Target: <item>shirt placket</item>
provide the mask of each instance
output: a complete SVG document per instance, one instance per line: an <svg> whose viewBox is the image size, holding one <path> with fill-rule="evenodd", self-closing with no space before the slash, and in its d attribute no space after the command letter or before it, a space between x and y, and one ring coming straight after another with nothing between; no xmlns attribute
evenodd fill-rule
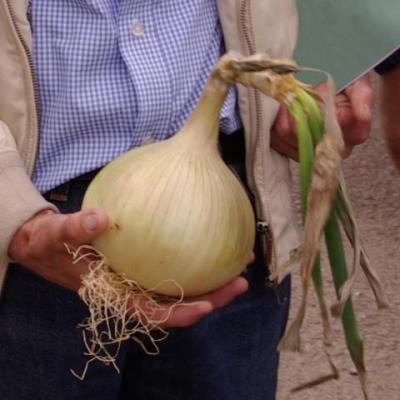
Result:
<svg viewBox="0 0 400 400"><path fill-rule="evenodd" d="M119 29L121 54L127 66L134 85L137 102L137 112L135 124L135 145L139 145L144 141L162 139L169 128L172 110L171 99L171 78L160 42L157 37L157 28L154 22L154 14L157 10L157 1L146 0L133 2L126 0L121 2Z"/></svg>

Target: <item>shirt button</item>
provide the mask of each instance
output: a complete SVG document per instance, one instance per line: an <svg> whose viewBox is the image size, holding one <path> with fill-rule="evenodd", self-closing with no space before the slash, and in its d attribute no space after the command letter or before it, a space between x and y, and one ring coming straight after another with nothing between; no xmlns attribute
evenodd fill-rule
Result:
<svg viewBox="0 0 400 400"><path fill-rule="evenodd" d="M143 36L144 32L144 28L142 23L139 21L134 21L132 24L132 32L134 36L139 37Z"/></svg>

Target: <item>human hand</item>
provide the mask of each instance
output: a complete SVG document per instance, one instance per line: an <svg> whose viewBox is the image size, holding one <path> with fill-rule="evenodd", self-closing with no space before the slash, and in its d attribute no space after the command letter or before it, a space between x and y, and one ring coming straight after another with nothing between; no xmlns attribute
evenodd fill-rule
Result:
<svg viewBox="0 0 400 400"><path fill-rule="evenodd" d="M343 156L348 158L354 146L360 144L365 141L368 137L371 125L373 98L373 91L370 84L369 75L365 75L357 80L344 90L336 95L335 101L337 118L342 129L345 143L345 150ZM271 134L271 147L293 159L298 161L298 155L296 131L293 119L290 117L286 108L282 107L279 111L273 128ZM327 89L327 85L324 83L317 86L315 90L322 96Z"/></svg>
<svg viewBox="0 0 400 400"><path fill-rule="evenodd" d="M159 326L163 328L186 327L195 323L203 317L215 310L221 308L231 302L239 295L245 292L248 288L248 281L242 277L236 277L225 285L211 292L201 296L191 298L186 300L185 304L179 305L172 310L168 319ZM247 263L250 264L254 261L254 253L251 253L248 259ZM160 315L164 315L168 306L167 304L166 309L160 308L158 312Z"/></svg>
<svg viewBox="0 0 400 400"><path fill-rule="evenodd" d="M12 239L9 248L9 256L14 260L25 266L29 270L50 281L69 289L77 291L81 284L81 275L88 272L88 265L84 261L73 263L73 258L66 250L65 243L74 247L89 243L107 228L107 216L103 210L85 210L70 214L59 214L52 210L45 210L38 213L20 227Z"/></svg>
<svg viewBox="0 0 400 400"><path fill-rule="evenodd" d="M58 214L51 210L46 210L37 214L28 221L16 232L9 246L9 254L12 259L22 264L31 271L52 282L73 290L77 291L81 285L81 275L88 273L88 264L84 261L74 262L72 257L65 248L64 242L76 248L82 245L90 243L94 238L102 233L107 228L107 216L103 210L86 210L70 214ZM226 305L239 295L247 290L248 285L246 280L241 277L237 277L219 289L199 297L188 299L184 305L179 305L172 310L167 320L162 323L161 327L165 328L180 327L185 327L193 324L206 315L213 311ZM250 254L248 264L254 260L254 254ZM161 306L159 310L160 316L165 311Z"/></svg>

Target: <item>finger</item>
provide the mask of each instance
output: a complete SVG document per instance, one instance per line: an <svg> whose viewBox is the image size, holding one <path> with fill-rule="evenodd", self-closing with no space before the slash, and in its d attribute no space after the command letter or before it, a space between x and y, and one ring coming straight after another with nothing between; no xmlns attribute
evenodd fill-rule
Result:
<svg viewBox="0 0 400 400"><path fill-rule="evenodd" d="M341 93L336 96L336 105L339 124L341 125L343 132L346 145L346 149L344 157L348 156L351 152L353 146L363 143L368 137L371 127L373 96L373 92L367 76L365 76L355 82Z"/></svg>
<svg viewBox="0 0 400 400"><path fill-rule="evenodd" d="M314 89L322 98L325 93L326 93L329 88L328 83L327 81L323 81L315 86Z"/></svg>
<svg viewBox="0 0 400 400"><path fill-rule="evenodd" d="M342 129L342 130L349 126L353 124L354 120L353 114L350 101L348 96L345 91L336 94L335 99L335 104L336 116L339 123ZM315 91L323 98L325 97L328 90L328 86L327 82L323 82L316 86Z"/></svg>
<svg viewBox="0 0 400 400"><path fill-rule="evenodd" d="M349 99L355 120L362 123L369 123L371 119L373 102L374 102L374 93L369 81L369 77L366 75L356 81L345 90L345 92Z"/></svg>
<svg viewBox="0 0 400 400"><path fill-rule="evenodd" d="M291 145L284 141L280 138L274 135L271 135L270 145L273 149L279 153L288 157L296 161L298 161L298 150L297 146Z"/></svg>
<svg viewBox="0 0 400 400"><path fill-rule="evenodd" d="M372 108L374 100L374 94L370 82L369 75L367 74L355 81L347 88L336 95L335 103L336 105L338 119L342 126L346 126L353 123L356 121L368 123L371 118ZM326 82L323 82L314 89L323 97L328 88Z"/></svg>
<svg viewBox="0 0 400 400"><path fill-rule="evenodd" d="M293 119L290 115L288 111L285 107L281 107L276 117L272 133L272 137L277 136L283 142L287 143L288 145L296 147L297 145L297 138L295 125Z"/></svg>
<svg viewBox="0 0 400 400"><path fill-rule="evenodd" d="M211 303L207 301L198 301L200 302L195 302L178 306L173 309L168 320L160 325L163 328L182 327L180 328L186 327L192 325L202 318L210 313L214 309Z"/></svg>
<svg viewBox="0 0 400 400"><path fill-rule="evenodd" d="M248 290L248 283L246 279L242 277L237 277L225 285L218 289L202 296L200 296L193 300L200 301L207 301L211 303L213 309L217 309L222 307L231 302L234 298Z"/></svg>
<svg viewBox="0 0 400 400"><path fill-rule="evenodd" d="M58 237L60 242L78 245L89 243L105 230L107 226L107 215L103 210L97 209L89 209L71 214L65 215L65 218L58 230Z"/></svg>
<svg viewBox="0 0 400 400"><path fill-rule="evenodd" d="M338 119L338 121L341 125L342 126L351 124L353 121L352 107L350 101L349 97L343 92L336 95L335 99L336 115Z"/></svg>
<svg viewBox="0 0 400 400"><path fill-rule="evenodd" d="M143 318L149 321L159 321L158 326L165 328L190 326L214 310L222 307L230 302L236 297L247 290L248 284L244 278L239 277L234 279L222 287L212 292L189 300L183 304L178 305L172 308L168 303L164 306L160 305L156 310L149 308L148 304L146 300L140 301L140 307Z"/></svg>
<svg viewBox="0 0 400 400"><path fill-rule="evenodd" d="M210 301L204 300L200 300L185 302L177 304L173 302L158 303L149 302L149 298L143 297L139 299L132 299L133 303L131 305L132 309L140 312L142 321L146 324L153 325L164 328L189 326L212 311L213 310L213 306Z"/></svg>
<svg viewBox="0 0 400 400"><path fill-rule="evenodd" d="M234 298L243 293L248 289L248 282L243 278L240 277L233 280L221 288L203 296L198 297L194 300L174 308L168 320L161 326L166 328L171 327L183 327L190 326L209 313L214 310L222 307L231 302Z"/></svg>

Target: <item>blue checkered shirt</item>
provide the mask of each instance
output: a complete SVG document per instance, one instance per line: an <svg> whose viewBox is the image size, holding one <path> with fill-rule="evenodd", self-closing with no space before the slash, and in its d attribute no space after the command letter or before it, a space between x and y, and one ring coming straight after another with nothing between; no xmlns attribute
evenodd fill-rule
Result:
<svg viewBox="0 0 400 400"><path fill-rule="evenodd" d="M36 186L42 193L83 173L99 168L122 153L149 140L163 140L177 132L195 107L208 76L210 70L224 50L221 30L214 0L31 0L31 20L33 32L33 58L39 97L40 121L40 135L39 150L33 177ZM232 88L221 112L221 130L229 133L241 127L236 107L236 92Z"/></svg>

